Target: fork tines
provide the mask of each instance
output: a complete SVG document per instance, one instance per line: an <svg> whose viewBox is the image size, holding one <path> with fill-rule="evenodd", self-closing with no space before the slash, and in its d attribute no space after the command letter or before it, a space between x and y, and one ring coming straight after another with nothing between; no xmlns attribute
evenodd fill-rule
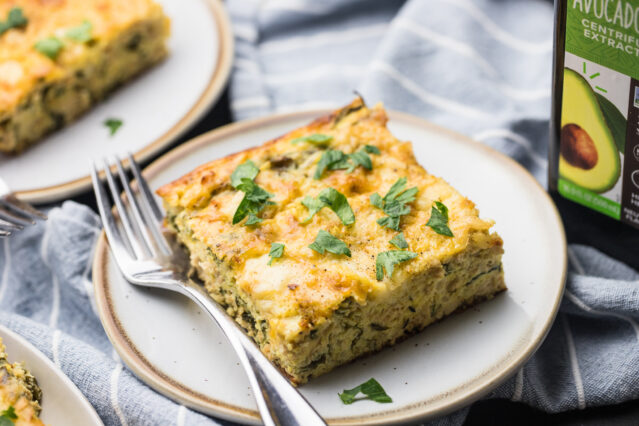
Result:
<svg viewBox="0 0 639 426"><path fill-rule="evenodd" d="M13 194L8 194L0 197L0 237L7 237L17 231L21 230L26 226L34 224L37 219L46 220L47 218L45 214L39 211L28 204L18 199Z"/></svg>
<svg viewBox="0 0 639 426"><path fill-rule="evenodd" d="M92 169L92 180L98 206L107 238L118 263L125 262L129 259L140 260L161 256L169 256L171 251L162 233L162 227L163 215L149 187L132 155L128 154L127 158L129 163L131 175L135 181L133 185L120 158L115 157L112 166L107 160L103 159L103 171L106 177L106 189L103 181L99 177L99 168L94 162Z"/></svg>

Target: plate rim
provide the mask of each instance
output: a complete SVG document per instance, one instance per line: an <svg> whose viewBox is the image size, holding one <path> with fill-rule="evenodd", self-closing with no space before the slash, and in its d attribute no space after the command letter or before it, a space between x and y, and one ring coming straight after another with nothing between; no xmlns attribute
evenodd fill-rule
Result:
<svg viewBox="0 0 639 426"><path fill-rule="evenodd" d="M230 75L234 53L234 40L229 16L221 0L203 0L209 8L216 23L219 41L218 61L206 87L197 100L180 120L162 135L133 154L137 162L144 162L169 145L186 132L211 108L221 95ZM87 175L67 182L45 187L19 191L14 194L22 200L34 204L41 204L53 202L70 197L90 188L91 180L87 167Z"/></svg>
<svg viewBox="0 0 639 426"><path fill-rule="evenodd" d="M521 346L521 353L509 360L505 367L490 370L488 374L469 384L464 392L456 392L453 397L441 398L439 402L423 401L399 409L385 411L371 415L364 415L326 419L332 424L344 425L410 423L444 415L470 404L488 393L508 378L534 354L545 339L556 317L564 292L567 273L567 242L562 220L556 206L547 192L524 167L508 156L455 131L439 126L419 117L404 112L388 111L390 121L395 120L426 129L480 148L526 176L540 191L540 195L549 203L556 223L561 231L559 235L561 246L557 250L563 254L561 261L561 275L549 314L537 335L533 335L527 343ZM249 410L216 400L183 386L156 369L138 350L129 338L114 313L111 297L109 292L107 252L108 245L104 231L102 231L95 248L92 272L99 317L108 336L121 358L134 373L155 390L191 408L223 419L260 424L258 411ZM169 164L189 153L207 145L216 143L225 138L263 125L295 119L312 119L330 113L333 109L314 109L287 113L275 114L228 124L200 135L171 150L148 165L143 171L144 177L151 178Z"/></svg>
<svg viewBox="0 0 639 426"><path fill-rule="evenodd" d="M82 392L77 387L73 381L52 361L25 338L16 332L4 325L0 323L0 337L9 336L27 349L35 357L50 369L55 372L56 377L60 380L66 383L80 402L87 410L91 414L96 425L104 425L104 424L93 406Z"/></svg>

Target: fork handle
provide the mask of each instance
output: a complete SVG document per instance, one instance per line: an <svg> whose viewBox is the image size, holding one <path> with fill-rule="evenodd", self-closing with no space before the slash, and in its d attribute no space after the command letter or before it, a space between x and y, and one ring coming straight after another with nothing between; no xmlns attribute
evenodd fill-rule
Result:
<svg viewBox="0 0 639 426"><path fill-rule="evenodd" d="M221 328L236 352L253 388L259 411L265 426L293 426L302 425L306 426L327 425L324 421L304 397L262 353L250 337L244 333L230 316L215 302L208 295L202 287L196 284L188 283L184 288L192 299L198 303L216 322Z"/></svg>

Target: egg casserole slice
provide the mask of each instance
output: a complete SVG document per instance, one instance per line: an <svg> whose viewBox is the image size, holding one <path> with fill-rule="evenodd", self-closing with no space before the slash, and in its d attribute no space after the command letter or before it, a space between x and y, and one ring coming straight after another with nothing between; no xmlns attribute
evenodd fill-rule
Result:
<svg viewBox="0 0 639 426"><path fill-rule="evenodd" d="M387 116L381 104L370 109L358 98L350 105L263 145L206 164L158 190L167 211L167 223L190 252L191 262L210 294L253 337L265 355L284 370L298 385L363 355L380 350L461 309L490 298L506 289L502 268L503 239L490 230L494 222L480 218L475 205L440 178L430 175L414 158L411 143L399 141L386 128Z"/></svg>
<svg viewBox="0 0 639 426"><path fill-rule="evenodd" d="M7 356L1 337L0 339L0 419L6 422L12 422L7 424L13 424L17 426L42 426L43 424L38 417L41 411L40 404L42 393L35 378L25 369L22 363L8 363Z"/></svg>
<svg viewBox="0 0 639 426"><path fill-rule="evenodd" d="M169 21L158 4L151 0L2 0L0 4L0 152L18 153L39 140L45 135L71 122L118 86L167 56L166 38L169 34Z"/></svg>

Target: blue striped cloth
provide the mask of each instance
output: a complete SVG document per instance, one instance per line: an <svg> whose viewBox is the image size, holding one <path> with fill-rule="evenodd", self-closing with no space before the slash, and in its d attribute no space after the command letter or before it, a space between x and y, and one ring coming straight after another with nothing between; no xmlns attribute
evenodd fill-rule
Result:
<svg viewBox="0 0 639 426"><path fill-rule="evenodd" d="M530 0L439 0L402 2L390 0L274 0L270 1L228 0L237 44L237 56L231 82L231 106L236 119L313 107L335 107L349 102L355 88L370 102L383 101L389 108L410 112L471 136L515 158L545 184L551 64L552 3ZM93 245L99 231L99 219L87 208L69 201L49 212L49 221L30 228L13 239L0 241L0 322L24 336L52 360L78 385L107 425L211 425L221 423L166 399L138 381L122 363L110 344L95 313L90 272ZM569 248L570 268L565 297L556 322L538 353L517 373L487 397L512 399L551 412L617 403L639 397L639 273L589 247L574 245ZM467 408L434 422L440 424L462 424Z"/></svg>

